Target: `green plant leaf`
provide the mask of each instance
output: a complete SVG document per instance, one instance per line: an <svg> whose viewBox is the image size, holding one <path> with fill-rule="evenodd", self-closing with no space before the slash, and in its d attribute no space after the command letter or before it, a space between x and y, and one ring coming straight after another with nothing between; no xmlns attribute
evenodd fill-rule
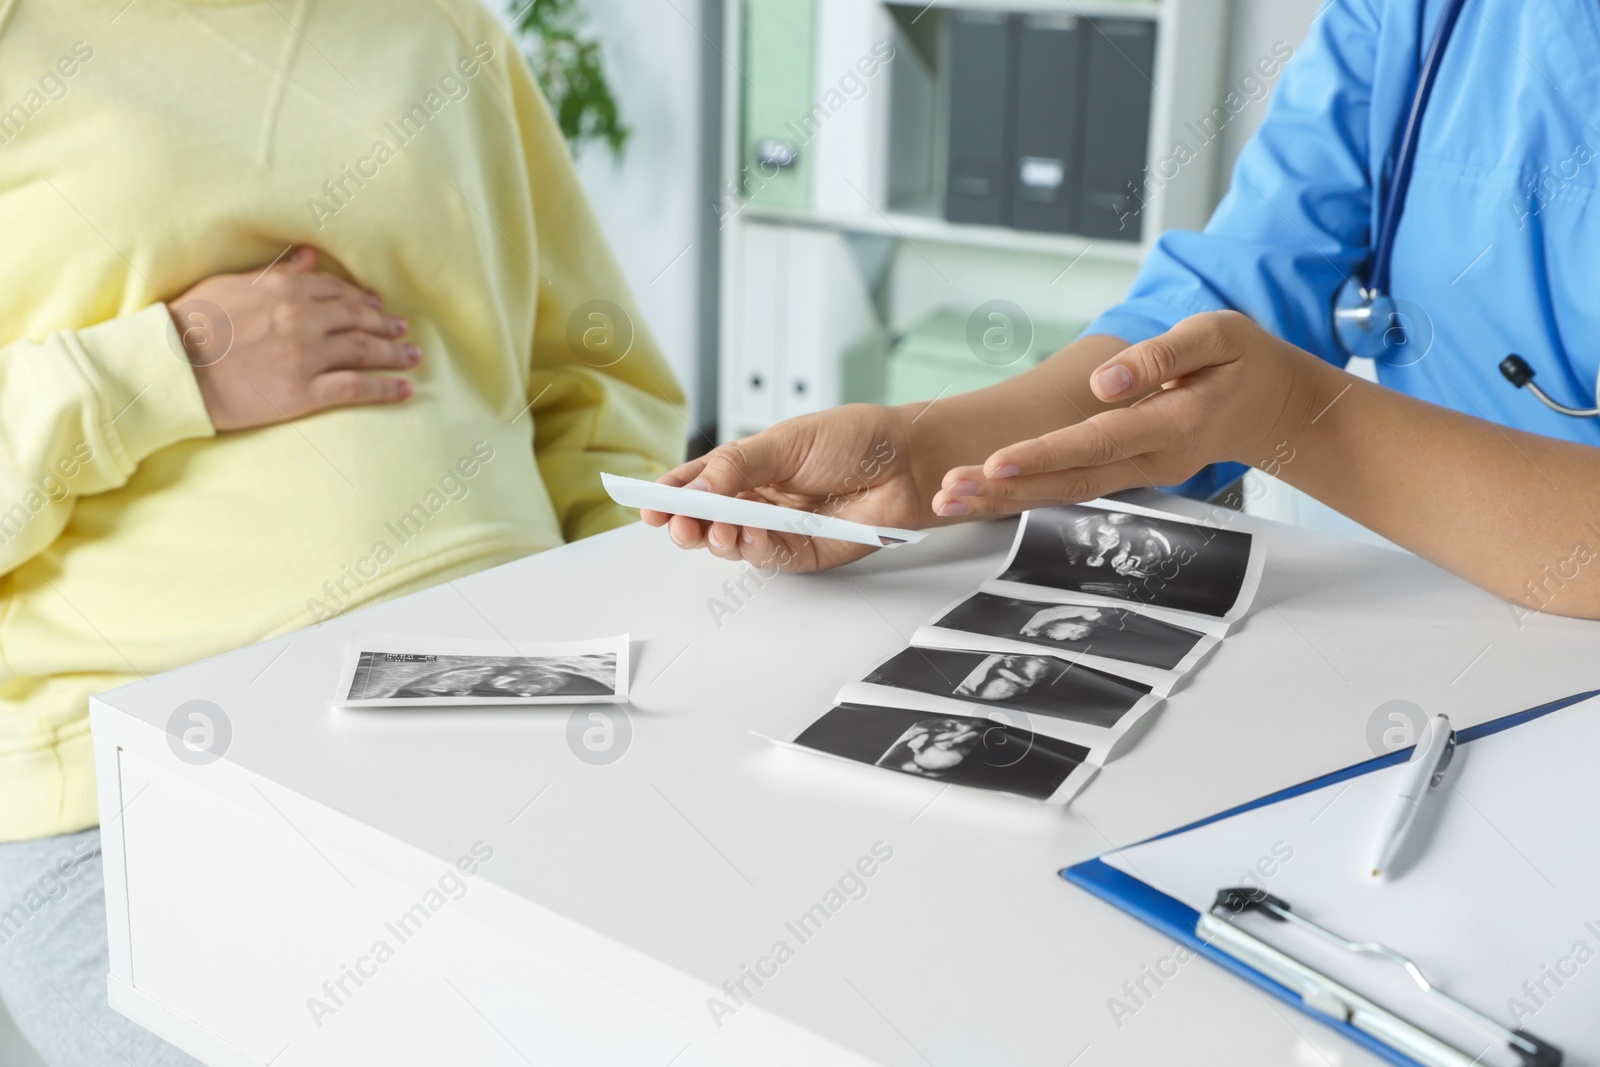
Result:
<svg viewBox="0 0 1600 1067"><path fill-rule="evenodd" d="M631 130L624 122L607 77L601 43L588 29L578 0L534 0L524 6L513 1L510 6L524 54L557 119L560 128L574 156L591 143L603 143L617 161L622 158Z"/></svg>

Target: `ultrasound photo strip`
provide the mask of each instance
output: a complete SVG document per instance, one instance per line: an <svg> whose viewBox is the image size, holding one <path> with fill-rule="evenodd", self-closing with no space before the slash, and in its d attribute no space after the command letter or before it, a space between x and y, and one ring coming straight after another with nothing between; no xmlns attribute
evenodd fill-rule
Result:
<svg viewBox="0 0 1600 1067"><path fill-rule="evenodd" d="M1067 803L1158 706L1176 683L1210 654L1252 604L1265 562L1260 544L1250 533L1131 506L1104 502L1026 512L1001 575L948 607L914 635L914 643L841 689L831 710L781 743L909 775Z"/></svg>
<svg viewBox="0 0 1600 1067"><path fill-rule="evenodd" d="M1146 685L1052 655L991 653L912 646L889 658L857 682L848 683L839 690L837 701L939 714L986 718L1090 748L1098 763L1112 756L1119 740L1162 703L1162 697Z"/></svg>
<svg viewBox="0 0 1600 1067"><path fill-rule="evenodd" d="M1084 602L1057 603L979 592L955 601L912 635L914 644L926 647L1004 653L1046 653L1147 685L1164 697L1220 643L1219 637L1170 623L1129 608Z"/></svg>
<svg viewBox="0 0 1600 1067"><path fill-rule="evenodd" d="M1025 513L1003 572L983 591L1029 599L1135 606L1144 614L1222 637L1246 614L1254 598L1265 561L1260 541L1245 531L1184 519L1137 506L1106 503L1095 505L1073 505L1036 509Z"/></svg>
<svg viewBox="0 0 1600 1067"><path fill-rule="evenodd" d="M349 708L482 706L487 705L563 705L593 703L624 703L628 698L629 670L629 640L627 636L568 642L475 641L451 638L359 633L351 642L334 703Z"/></svg>
<svg viewBox="0 0 1600 1067"><path fill-rule="evenodd" d="M984 718L871 706L841 702L783 744L926 780L1004 792L1056 804L1065 804L1078 794L1099 769L1089 748Z"/></svg>

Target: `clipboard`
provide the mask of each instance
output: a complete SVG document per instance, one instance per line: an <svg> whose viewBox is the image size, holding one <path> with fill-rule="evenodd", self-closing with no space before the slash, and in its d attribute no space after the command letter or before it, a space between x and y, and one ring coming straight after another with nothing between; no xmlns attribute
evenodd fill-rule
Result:
<svg viewBox="0 0 1600 1067"><path fill-rule="evenodd" d="M1267 911L1277 904L1295 912L1293 892L1281 892L1271 876L1258 880L1259 884L1241 887L1226 878L1215 879L1214 893L1201 894L1202 873L1178 874L1181 865L1213 850L1223 841L1266 840L1258 832L1306 810L1318 811L1312 823L1325 816L1348 789L1371 796L1385 785L1381 772L1407 762L1412 749L1404 748L1313 779L1156 836L1124 849L1060 870L1061 877L1122 910L1258 988L1336 1030L1385 1061L1400 1067L1428 1067L1442 1063L1505 1063L1552 1067L1563 1062L1561 1049L1590 1056L1600 1047L1600 1022L1571 1023L1570 1019L1546 1040L1532 1037L1562 1015L1586 1014L1600 1020L1600 959L1590 965L1596 972L1586 977L1585 992L1571 992L1558 1011L1549 1010L1557 998L1539 997L1536 986L1531 997L1539 1001L1535 1018L1523 1018L1513 1030L1526 1039L1520 1048L1509 1044L1492 1057L1460 1051L1460 1044L1437 1038L1427 1027L1409 1021L1419 1009L1433 1010L1437 1005L1402 968L1361 957L1363 977L1384 978L1389 996L1368 1000L1348 977L1357 971L1353 952L1336 961L1343 970L1337 974L1305 964L1307 959L1279 944L1268 948L1304 967L1305 982L1296 981L1296 971L1282 967L1282 960L1251 953L1252 935L1232 939L1216 937L1218 913L1226 920L1241 912ZM1497 747L1482 741L1539 721L1546 724L1524 732L1518 746L1501 745L1500 764L1511 758L1513 747L1519 758L1526 758L1526 751L1539 751L1536 742L1550 748L1548 736L1573 727L1600 737L1600 701L1571 713L1576 719L1551 718L1554 713L1600 696L1600 689L1568 697L1457 731L1459 750L1489 756ZM1365 848L1378 825L1357 800L1340 815L1348 826L1325 824L1315 829L1319 845L1360 837L1363 847L1348 856L1347 865L1353 872L1364 866ZM1310 914L1314 924L1337 931L1336 940L1391 942L1407 939L1402 926L1389 922L1387 932L1358 928L1359 920L1336 914ZM1350 1000L1358 1000L1408 1027L1432 1038L1437 1044L1456 1049L1459 1059L1430 1055L1433 1043L1407 1044L1406 1034L1373 1026L1374 1017L1352 1014ZM1450 994L1452 981L1477 971L1455 959L1443 977L1435 975L1429 953L1400 946L1396 951L1419 967L1435 987ZM1424 858L1413 861L1423 882L1437 879L1455 857L1448 848L1458 846L1464 835L1456 833L1436 857L1428 857L1429 841L1418 846ZM1402 869L1398 881L1371 886L1364 898L1348 908L1353 915L1382 913L1386 906L1383 894L1405 886L1408 871ZM1600 862L1586 860L1581 879L1563 872L1563 881L1580 887L1593 900L1600 900ZM1455 806L1458 825L1486 816L1464 795L1438 797L1443 807ZM1480 989L1476 997L1461 996L1477 1014L1500 1016L1511 1001L1487 999ZM1582 936L1600 950L1600 924L1590 922ZM1418 997L1398 1007L1392 995L1404 984ZM1327 881L1325 876L1313 882L1312 871L1300 870L1301 889ZM1324 851L1307 862L1325 867L1333 861ZM1513 934L1508 930L1494 931L1502 946ZM1351 996L1324 998L1320 993L1338 989ZM1545 784L1536 767L1528 772L1535 784ZM1496 765L1493 759L1482 766L1484 781ZM1568 821L1583 818L1584 807L1568 813ZM1235 855L1233 870L1252 870ZM1573 759L1571 753L1552 753L1552 760ZM1568 1056L1568 1067L1595 1062L1586 1058L1576 1062ZM1571 789L1594 789L1593 785L1573 783ZM1178 882L1187 882L1182 891L1167 891ZM1499 1017L1494 1022L1504 1030L1512 1030ZM1215 866L1223 868L1229 861L1218 857ZM1437 945L1445 943L1435 937L1432 944L1437 955ZM1503 982L1505 989L1517 988L1510 982ZM1497 786L1509 792L1514 784ZM1224 824L1239 823L1232 831ZM1314 985L1319 995L1309 995ZM1317 960L1329 960L1325 952ZM1263 872L1273 865L1261 864Z"/></svg>

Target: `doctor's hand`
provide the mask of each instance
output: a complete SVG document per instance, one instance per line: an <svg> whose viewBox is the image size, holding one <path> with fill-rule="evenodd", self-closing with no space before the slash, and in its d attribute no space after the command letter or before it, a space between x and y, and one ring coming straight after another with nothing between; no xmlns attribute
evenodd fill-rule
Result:
<svg viewBox="0 0 1600 1067"><path fill-rule="evenodd" d="M221 432L284 422L330 408L401 402L413 394L410 381L373 371L409 371L420 362L420 349L403 341L407 323L385 311L380 297L330 274L316 271L316 250L303 246L268 271L214 276L203 280L169 303L169 309L214 427Z"/></svg>
<svg viewBox="0 0 1600 1067"><path fill-rule="evenodd" d="M910 416L903 409L857 404L788 420L758 434L725 445L666 474L659 482L780 505L874 525L910 528L932 521L926 503L934 486L917 487L910 458ZM641 516L649 526L667 526L673 541L683 548L706 548L723 559L744 560L764 570L812 571L838 566L874 551L870 546L716 523L644 509Z"/></svg>
<svg viewBox="0 0 1600 1067"><path fill-rule="evenodd" d="M1082 421L996 451L982 464L949 470L932 502L934 513L946 517L1008 514L1046 505L1082 502L1124 489L1177 485L1214 462L1235 461L1258 467L1283 462L1299 432L1314 417L1315 375L1328 369L1319 359L1271 335L1236 311L1192 315L1164 335L1129 347L1099 366L1089 379L1094 394L1105 403L1137 402L1096 414Z"/></svg>

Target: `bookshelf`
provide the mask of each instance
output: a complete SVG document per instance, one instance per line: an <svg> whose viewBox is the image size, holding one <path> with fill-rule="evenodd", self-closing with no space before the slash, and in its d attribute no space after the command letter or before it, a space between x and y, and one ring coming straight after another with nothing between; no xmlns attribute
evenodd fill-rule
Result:
<svg viewBox="0 0 1600 1067"><path fill-rule="evenodd" d="M877 0L812 0L814 20L787 37L776 58L746 52L746 4L762 0L731 0L723 30L722 198L717 206L722 260L719 301L719 435L724 441L754 432L784 418L853 398L849 362L880 358L904 330L941 309L973 310L993 300L1008 300L1039 322L1080 325L1123 296L1154 241L1165 229L1202 227L1218 197L1215 160L1202 151L1178 161L1173 149L1196 142L1195 128L1222 97L1229 0L940 0L896 4ZM950 15L959 10L1151 22L1154 26L1146 176L1138 241L953 222L943 217ZM804 134L804 195L770 196L750 169L744 126L746 93L761 91L797 63L809 70L811 98L820 101L852 71L875 71L845 82L855 92L837 93L814 127L805 122L803 106L787 128ZM894 58L873 64L888 42Z"/></svg>

